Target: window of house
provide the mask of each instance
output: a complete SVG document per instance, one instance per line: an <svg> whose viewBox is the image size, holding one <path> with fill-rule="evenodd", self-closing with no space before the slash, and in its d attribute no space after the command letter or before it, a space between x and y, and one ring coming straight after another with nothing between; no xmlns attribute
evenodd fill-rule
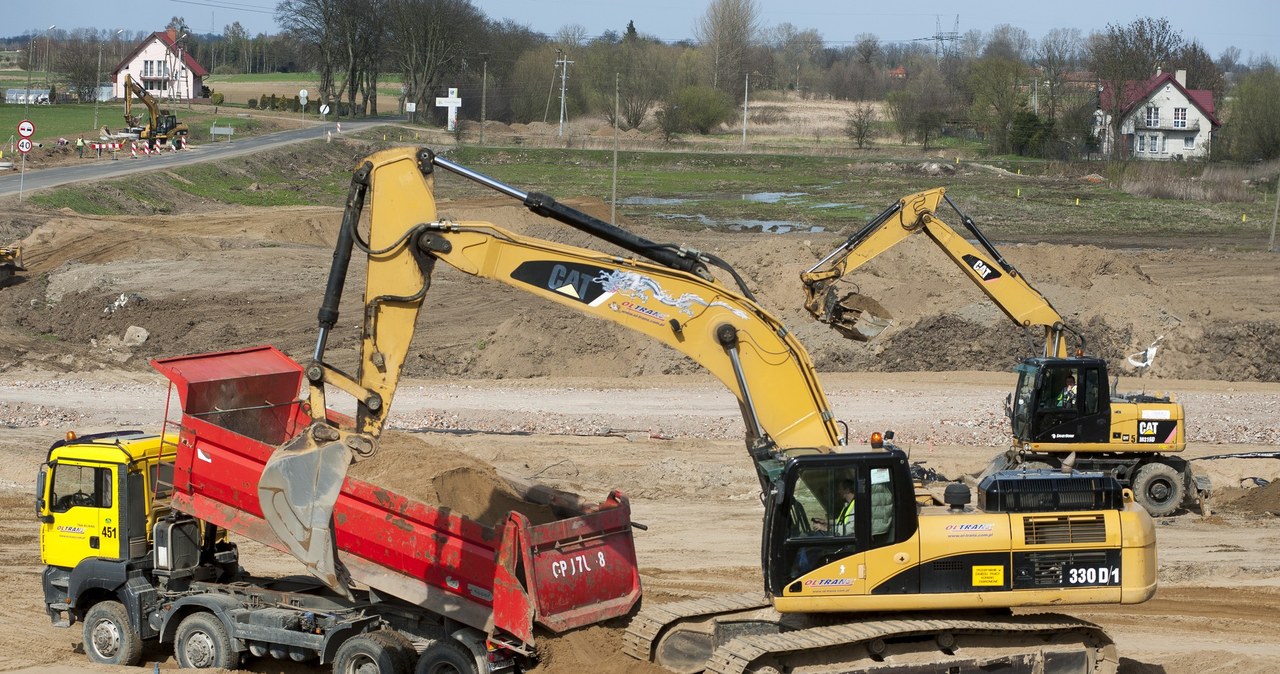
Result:
<svg viewBox="0 0 1280 674"><path fill-rule="evenodd" d="M1163 154L1167 153L1167 136L1161 135L1159 136L1160 146L1160 153Z"/></svg>
<svg viewBox="0 0 1280 674"><path fill-rule="evenodd" d="M1146 152L1146 136L1142 134L1138 134L1136 138L1137 138L1137 152Z"/></svg>
<svg viewBox="0 0 1280 674"><path fill-rule="evenodd" d="M1187 128L1187 108L1174 108L1173 113L1173 128Z"/></svg>
<svg viewBox="0 0 1280 674"><path fill-rule="evenodd" d="M1195 136L1185 136L1183 139L1184 145L1184 149L1194 149L1195 141Z"/></svg>
<svg viewBox="0 0 1280 674"><path fill-rule="evenodd" d="M1145 111L1145 116L1147 127L1155 127L1159 125L1160 119L1159 108L1154 106L1148 106Z"/></svg>

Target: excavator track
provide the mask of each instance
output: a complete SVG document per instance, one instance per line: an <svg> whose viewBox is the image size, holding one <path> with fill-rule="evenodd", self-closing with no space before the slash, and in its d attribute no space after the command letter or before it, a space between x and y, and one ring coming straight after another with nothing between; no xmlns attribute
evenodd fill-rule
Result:
<svg viewBox="0 0 1280 674"><path fill-rule="evenodd" d="M1119 661L1111 638L1096 624L1059 614L1041 614L1017 616L968 616L940 619L929 616L863 620L790 628L782 622L767 625L768 603L762 594L748 594L684 601L646 607L631 622L624 638L624 652L638 659L655 662L680 673L704 671L708 674L775 674L782 671L810 674L840 674L847 672L922 674L929 672L1027 672L1061 674L1115 674ZM705 630L706 622L721 619L736 621L750 614L757 629L720 639ZM705 640L665 647L661 642L677 624L697 624L693 634ZM661 657L684 645L704 646L710 655L700 664L687 657L673 662ZM787 620L774 612L774 620Z"/></svg>
<svg viewBox="0 0 1280 674"><path fill-rule="evenodd" d="M766 608L770 606L768 598L762 593L747 593L739 595L726 595L646 606L630 621L624 636L624 653L639 660L652 661L656 642L668 626L684 621Z"/></svg>

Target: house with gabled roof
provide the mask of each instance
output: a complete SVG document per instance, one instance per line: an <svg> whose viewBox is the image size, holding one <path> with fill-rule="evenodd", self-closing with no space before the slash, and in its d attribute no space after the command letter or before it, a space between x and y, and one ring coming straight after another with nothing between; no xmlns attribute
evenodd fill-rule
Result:
<svg viewBox="0 0 1280 674"><path fill-rule="evenodd" d="M194 59L186 48L186 42L174 28L153 33L139 43L117 66L112 72L112 97L121 98L129 95L124 86L124 76L128 74L158 100L187 100L204 97L204 78L208 76L208 71Z"/></svg>
<svg viewBox="0 0 1280 674"><path fill-rule="evenodd" d="M1178 70L1172 74L1158 71L1150 80L1124 82L1119 92L1119 132L1116 138L1110 114L1100 108L1095 115L1095 130L1101 140L1104 154L1147 160L1177 160L1209 157L1214 131L1222 125L1215 114L1213 91L1186 89L1186 70ZM1100 90L1101 101L1111 101L1118 94L1105 83Z"/></svg>

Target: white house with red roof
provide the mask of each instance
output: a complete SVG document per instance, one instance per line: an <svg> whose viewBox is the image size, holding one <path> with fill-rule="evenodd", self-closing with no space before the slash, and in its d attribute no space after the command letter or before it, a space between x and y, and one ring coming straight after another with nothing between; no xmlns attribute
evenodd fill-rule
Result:
<svg viewBox="0 0 1280 674"><path fill-rule="evenodd" d="M125 75L129 74L135 82L139 82L156 100L186 100L203 97L203 80L209 72L192 58L186 47L185 36L180 36L173 28L153 33L136 46L112 72L112 94L114 98L122 98L128 95L123 85Z"/></svg>
<svg viewBox="0 0 1280 674"><path fill-rule="evenodd" d="M1121 89L1119 103L1119 139L1114 138L1110 115L1102 109L1095 114L1095 130L1101 139L1104 154L1111 154L1118 141L1119 156L1148 160L1177 160L1209 157L1213 132L1222 125L1215 115L1214 92L1207 90L1190 90L1186 88L1186 70L1178 70L1174 73L1163 73L1158 70L1154 77L1144 82L1125 82ZM1105 83L1100 93L1102 101L1112 101L1116 93Z"/></svg>

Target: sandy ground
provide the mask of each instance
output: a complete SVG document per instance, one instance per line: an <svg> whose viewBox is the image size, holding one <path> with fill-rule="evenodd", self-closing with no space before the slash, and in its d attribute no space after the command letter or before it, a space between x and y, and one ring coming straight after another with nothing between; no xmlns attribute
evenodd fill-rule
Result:
<svg viewBox="0 0 1280 674"><path fill-rule="evenodd" d="M0 535L0 625L0 671L78 660L79 632L51 628L40 606L38 545L29 489L48 444L64 432L159 427L166 402L166 387L147 365L149 358L271 343L302 359L313 347L315 314L340 213L332 206L265 210L240 209L168 216L106 218L20 213L3 224L23 228L27 278L0 290ZM636 519L651 529L636 533L647 598L652 601L758 588L759 491L740 442L742 428L733 399L691 362L610 325L591 323L558 307L534 306L516 292L441 269L428 298L406 384L395 401L391 425L428 443L427 453L459 452L517 477L535 479L597 499L616 487L632 496ZM978 472L1005 443L1001 404L1013 381L1007 368L1026 351L1027 339L928 247L905 245L871 264L858 286L890 308L899 320L876 344L850 344L802 316L797 273L833 246L838 235L689 234L688 242L730 260L814 355L834 410L855 437L892 428L913 457L951 477ZM1175 391L1187 407L1192 458L1280 446L1280 273L1275 256L1206 249L1116 249L1094 242L1009 246L1005 252L1069 318L1089 331L1091 350L1111 358L1124 390ZM1060 607L1063 611L1099 621L1118 638L1125 673L1272 672L1280 650L1280 503L1280 460L1197 460L1214 481L1216 508L1211 518L1185 512L1159 522L1161 589L1153 601L1135 607ZM620 626L606 625L547 640L544 672L654 672L618 654ZM585 245L585 236L536 221L506 200L451 201L442 179L443 216L486 220L545 238ZM329 350L341 366L358 337L359 311L348 301ZM436 476L410 452L384 454L403 479L430 481ZM293 572L292 562L248 544L246 566L257 572ZM1163 335L1153 367L1139 372L1120 363ZM166 670L175 666L163 651L148 654ZM284 671L265 661L255 671ZM670 232L641 232L662 241Z"/></svg>

